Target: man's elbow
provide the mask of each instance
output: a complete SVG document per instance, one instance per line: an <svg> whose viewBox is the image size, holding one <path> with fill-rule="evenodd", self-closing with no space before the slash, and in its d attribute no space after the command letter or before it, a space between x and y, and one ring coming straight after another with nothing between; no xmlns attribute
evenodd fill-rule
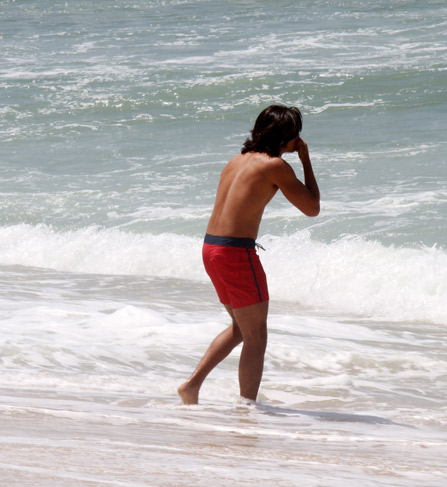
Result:
<svg viewBox="0 0 447 487"><path fill-rule="evenodd" d="M318 207L313 209L307 213L307 216L311 217L315 217L319 215L320 211L320 208Z"/></svg>
<svg viewBox="0 0 447 487"><path fill-rule="evenodd" d="M305 213L306 216L313 217L318 216L320 212L320 205L319 201L309 206L304 213Z"/></svg>

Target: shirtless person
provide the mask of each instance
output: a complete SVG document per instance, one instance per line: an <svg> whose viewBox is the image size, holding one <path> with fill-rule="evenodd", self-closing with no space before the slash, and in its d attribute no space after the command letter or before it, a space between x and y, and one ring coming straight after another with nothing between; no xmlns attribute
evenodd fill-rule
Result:
<svg viewBox="0 0 447 487"><path fill-rule="evenodd" d="M251 132L252 137L247 139L240 154L231 159L222 172L217 192L215 204L208 226L203 247L203 257L205 268L215 287L220 300L232 318L232 324L215 338L189 379L178 388L178 392L185 404L198 404L199 389L207 375L219 363L239 344L243 342L239 365L240 396L256 402L263 371L264 357L267 341L267 319L269 298L265 274L255 249L255 243L264 209L279 188L291 204L308 216L319 215L320 205L319 191L310 160L307 145L299 136L302 128L302 116L297 108L274 105L267 108L260 113ZM298 180L291 166L280 157L287 152L297 152L303 167L305 184Z"/></svg>

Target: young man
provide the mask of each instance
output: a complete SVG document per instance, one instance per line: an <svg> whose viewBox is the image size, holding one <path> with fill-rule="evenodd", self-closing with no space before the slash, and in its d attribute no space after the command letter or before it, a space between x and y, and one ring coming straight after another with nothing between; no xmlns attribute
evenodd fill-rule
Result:
<svg viewBox="0 0 447 487"><path fill-rule="evenodd" d="M231 159L222 172L217 192L215 204L207 229L203 249L203 257L205 268L215 287L220 300L232 318L232 324L214 339L191 377L177 389L185 404L198 404L199 389L209 372L229 354L235 346L243 342L239 365L240 396L256 401L262 376L267 337L268 292L265 274L255 249L255 243L264 209L279 188L293 206L308 216L319 215L320 205L319 191L310 160L307 145L299 136L302 128L302 116L297 108L272 105L260 113L251 132L252 137L247 139L240 154ZM297 152L303 167L305 184L298 180L291 166L280 157L287 152Z"/></svg>

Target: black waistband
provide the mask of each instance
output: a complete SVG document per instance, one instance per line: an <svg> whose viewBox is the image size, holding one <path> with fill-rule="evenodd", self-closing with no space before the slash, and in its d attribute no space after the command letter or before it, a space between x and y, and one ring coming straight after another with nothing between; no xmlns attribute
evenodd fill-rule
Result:
<svg viewBox="0 0 447 487"><path fill-rule="evenodd" d="M204 242L208 244L215 245L234 247L245 248L255 248L255 240L251 238L230 237L222 236L217 236L206 234L205 237Z"/></svg>

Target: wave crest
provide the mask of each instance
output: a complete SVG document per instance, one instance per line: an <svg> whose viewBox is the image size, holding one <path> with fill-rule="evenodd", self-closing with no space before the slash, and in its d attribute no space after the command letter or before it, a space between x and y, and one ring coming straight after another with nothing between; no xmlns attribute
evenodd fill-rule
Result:
<svg viewBox="0 0 447 487"><path fill-rule="evenodd" d="M359 238L344 238L328 243L313 241L308 231L301 231L289 236L265 236L260 241L267 250L260 255L268 277L271 299L297 303L320 311L345 314L390 321L424 321L447 324L447 252L434 247L409 248L388 246ZM89 227L72 231L58 232L45 225L20 225L0 227L0 264L49 268L63 271L98 274L143 275L201 281L208 281L201 260L202 238L168 233L158 235L129 233L120 230Z"/></svg>

